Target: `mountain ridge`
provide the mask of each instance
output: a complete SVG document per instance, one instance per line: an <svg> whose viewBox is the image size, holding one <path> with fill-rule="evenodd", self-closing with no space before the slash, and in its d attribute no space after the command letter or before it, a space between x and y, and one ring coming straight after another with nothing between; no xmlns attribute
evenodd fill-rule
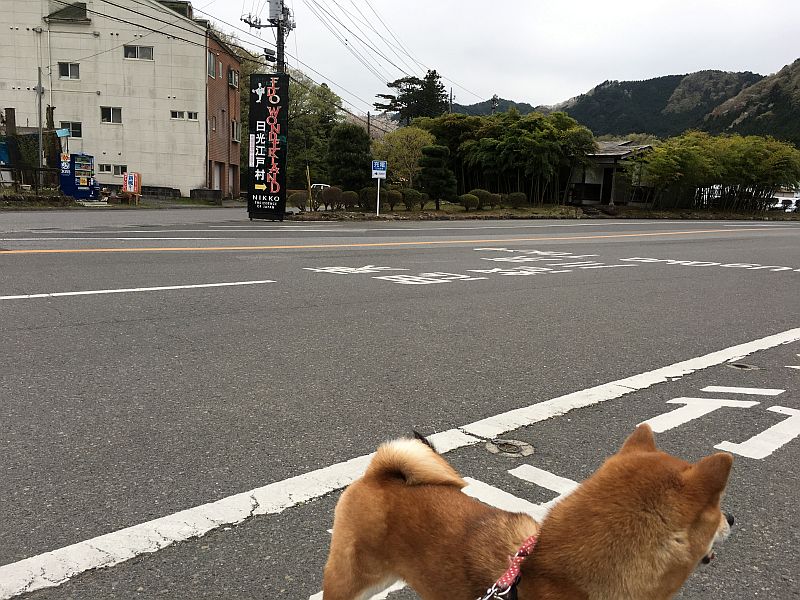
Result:
<svg viewBox="0 0 800 600"><path fill-rule="evenodd" d="M738 72L705 70L684 74L669 75L635 81L605 81L585 93L551 106L533 106L527 103L500 99L496 110L502 112L512 106L522 113L564 111L598 135L624 135L636 132L666 137L680 134L689 129L697 129L715 133L731 133L769 135L790 141L800 146L800 58L774 74L766 76L748 71ZM491 114L491 100L467 106L453 104L453 112L478 115Z"/></svg>

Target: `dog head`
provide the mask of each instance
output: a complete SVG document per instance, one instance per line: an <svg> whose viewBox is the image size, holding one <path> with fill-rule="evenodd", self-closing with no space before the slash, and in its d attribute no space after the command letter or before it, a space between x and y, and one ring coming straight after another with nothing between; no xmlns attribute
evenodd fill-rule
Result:
<svg viewBox="0 0 800 600"><path fill-rule="evenodd" d="M712 454L692 464L661 451L656 446L652 429L645 424L638 427L626 440L618 453L607 459L598 471L588 479L572 494L556 505L543 524L541 539L541 558L546 561L551 538L576 540L556 555L562 570L566 560L570 565L593 564L605 574L600 580L579 567L567 566L572 580L582 580L581 588L594 597L671 598L700 562L709 562L714 556L714 547L729 535L733 517L722 512L720 505L732 466L733 457L726 453Z"/></svg>
<svg viewBox="0 0 800 600"><path fill-rule="evenodd" d="M659 498L640 488L636 492L646 507L656 511L672 534L672 541L676 546L672 556L683 557L689 566L694 567L700 562L707 564L714 558L714 547L725 540L730 533L734 520L733 516L723 512L720 505L732 467L733 457L726 453L718 453L708 456L693 464L688 463L662 452L657 449L651 428L645 424L638 427L625 442L618 454L608 460L623 470L647 471L648 475L644 479Z"/></svg>

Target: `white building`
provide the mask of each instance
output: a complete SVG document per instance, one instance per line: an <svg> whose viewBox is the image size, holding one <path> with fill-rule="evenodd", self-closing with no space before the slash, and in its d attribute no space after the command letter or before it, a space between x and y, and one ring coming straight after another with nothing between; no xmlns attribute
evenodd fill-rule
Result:
<svg viewBox="0 0 800 600"><path fill-rule="evenodd" d="M36 92L38 69L42 68L43 106L54 106L55 127L70 128L69 151L93 154L99 184L121 184L121 174L127 170L141 172L144 186L179 188L186 197L191 189L207 187L206 103L207 55L205 26L153 0L90 0L81 3L62 0L0 0L2 19L0 42L0 108L14 107L18 126L37 126Z"/></svg>

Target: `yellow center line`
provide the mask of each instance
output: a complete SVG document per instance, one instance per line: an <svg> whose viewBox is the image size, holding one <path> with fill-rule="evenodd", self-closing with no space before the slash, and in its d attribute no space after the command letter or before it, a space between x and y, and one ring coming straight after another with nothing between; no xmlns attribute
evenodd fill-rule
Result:
<svg viewBox="0 0 800 600"><path fill-rule="evenodd" d="M388 242L333 244L271 245L242 246L192 247L158 247L122 248L51 249L0 250L0 256L13 255L40 254L105 253L142 252L205 252L228 251L249 251L315 249L359 248L419 246L498 243L606 239L689 235L720 233L735 233L751 231L766 231L762 228L741 228L736 230L726 229L639 233L607 234L602 235L535 237L480 239Z"/></svg>

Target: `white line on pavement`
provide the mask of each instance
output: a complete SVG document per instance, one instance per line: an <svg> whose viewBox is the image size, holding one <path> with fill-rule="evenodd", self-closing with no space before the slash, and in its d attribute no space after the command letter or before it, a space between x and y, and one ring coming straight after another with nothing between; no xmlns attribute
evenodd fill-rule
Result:
<svg viewBox="0 0 800 600"><path fill-rule="evenodd" d="M226 237L148 237L144 236L136 237L90 237L49 237L27 238L0 238L0 241L7 242L36 241L61 241L84 240L111 241L149 240L232 240L238 238Z"/></svg>
<svg viewBox="0 0 800 600"><path fill-rule="evenodd" d="M729 393L751 395L778 396L786 391L782 389L759 388L741 387L713 386L708 386L700 390L704 392L723 393Z"/></svg>
<svg viewBox="0 0 800 600"><path fill-rule="evenodd" d="M260 280L256 281L226 282L220 283L185 285L119 289L95 290L64 292L0 296L0 301L7 300L15 300L58 297L129 293L176 290L225 287L255 285L270 283L276 283L272 280Z"/></svg>
<svg viewBox="0 0 800 600"><path fill-rule="evenodd" d="M116 565L144 553L155 552L177 542L200 536L225 525L238 524L253 516L280 513L289 508L320 497L344 487L361 475L372 454L359 457L193 508L94 538L0 567L0 600L4 600L22 593L59 585L88 570ZM548 400L481 420L433 437L434 444L441 444L440 451L445 452L480 442L480 438L492 438L530 424L564 414L572 410L615 399L660 383L671 381L712 366L739 360L752 353L800 340L800 327L678 363Z"/></svg>

